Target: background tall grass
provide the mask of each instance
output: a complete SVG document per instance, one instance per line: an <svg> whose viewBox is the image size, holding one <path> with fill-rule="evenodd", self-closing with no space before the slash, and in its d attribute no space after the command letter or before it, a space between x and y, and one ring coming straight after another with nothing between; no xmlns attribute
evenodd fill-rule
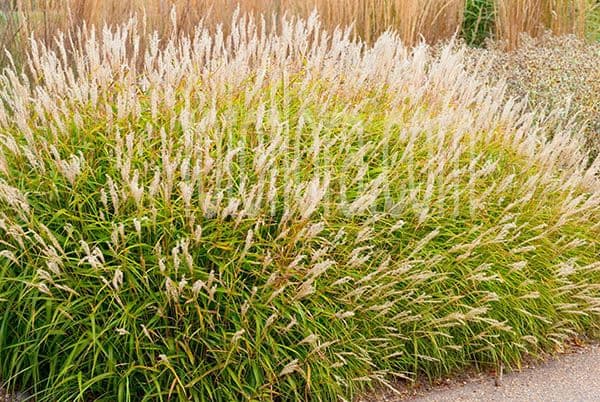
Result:
<svg viewBox="0 0 600 402"><path fill-rule="evenodd" d="M116 24L126 21L131 15L145 13L148 30L163 32L171 29L171 22L167 17L171 8L175 7L178 16L176 26L178 30L190 32L201 19L207 25L223 24L226 32L231 17L238 8L241 14L251 13L268 15L286 13L307 17L316 9L325 27L331 28L353 25L356 35L370 42L390 27L396 28L406 44L414 44L423 37L427 41L445 39L454 34L461 25L464 6L463 0L261 0L150 0L143 1L127 0L16 0L11 3L5 3L5 12L11 15L11 34L21 34L31 32L48 40L53 32L68 30L84 24L100 26L107 21Z"/></svg>
<svg viewBox="0 0 600 402"><path fill-rule="evenodd" d="M590 0L496 0L496 33L498 38L506 41L508 47L512 49L518 46L521 34L526 33L533 37L538 37L547 30L557 35L574 34L580 37L585 37L586 28L586 17L591 5Z"/></svg>
<svg viewBox="0 0 600 402"><path fill-rule="evenodd" d="M412 45L423 39L430 43L446 39L460 31L469 44L479 44L492 35L506 42L511 49L518 45L520 34L524 32L536 36L548 29L557 34L573 33L581 37L585 35L586 24L597 25L597 19L591 11L595 0L305 0L144 0L14 0L3 2L0 9L0 44L11 51L17 59L31 34L43 39L47 43L51 43L56 32L73 32L85 24L101 26L106 22L117 23L125 22L133 13L144 14L142 29L148 32L157 31L164 39L171 30L191 33L195 25L202 19L206 25L222 24L226 33L229 21L238 8L241 13L294 14L306 17L314 10L318 10L326 29L353 24L355 34L369 42L391 27L395 29L406 44ZM172 6L178 11L176 21L171 21L168 16Z"/></svg>

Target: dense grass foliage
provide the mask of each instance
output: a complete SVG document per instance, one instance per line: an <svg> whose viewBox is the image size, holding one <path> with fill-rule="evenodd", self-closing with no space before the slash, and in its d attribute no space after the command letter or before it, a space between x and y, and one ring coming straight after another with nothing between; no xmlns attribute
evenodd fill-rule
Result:
<svg viewBox="0 0 600 402"><path fill-rule="evenodd" d="M435 376L469 364L517 364L525 354L552 350L566 338L597 328L600 303L600 190L597 164L587 168L579 140L564 129L550 139L521 103L503 103L503 86L489 87L465 72L462 53L447 49L434 59L426 47L408 50L394 34L386 34L369 47L339 32L325 34L313 20L281 20L278 33L266 33L251 20L235 20L231 37L198 30L194 37L174 37L160 49L156 36L145 53L139 53L135 24L101 32L86 32L72 40L77 51L68 56L62 40L56 53L33 40L27 75L8 68L2 75L0 122L0 374L10 389L27 389L40 401L93 400L335 400L353 397L367 387L418 375Z"/></svg>

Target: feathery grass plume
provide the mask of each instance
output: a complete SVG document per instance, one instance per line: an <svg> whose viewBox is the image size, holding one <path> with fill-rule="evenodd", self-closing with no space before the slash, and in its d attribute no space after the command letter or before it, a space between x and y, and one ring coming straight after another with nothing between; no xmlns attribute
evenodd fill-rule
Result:
<svg viewBox="0 0 600 402"><path fill-rule="evenodd" d="M548 140L543 126L518 102L503 102L504 86L489 86L464 70L464 51L447 47L435 58L427 46L406 49L397 33L387 31L370 45L354 40L349 30L324 31L316 14L309 19L281 18L272 31L259 19L243 16L232 20L230 34L199 25L192 35L172 33L159 47L157 35L141 38L136 22L64 36L51 47L40 40L32 39L26 75L11 67L1 74L0 151L0 376L11 389L26 389L40 401L177 399L182 400L338 400L400 377L435 376L471 363L516 365L525 354L551 350L566 337L598 328L600 228L599 162L588 167L578 138L565 127ZM150 45L142 51L135 47L146 40Z"/></svg>

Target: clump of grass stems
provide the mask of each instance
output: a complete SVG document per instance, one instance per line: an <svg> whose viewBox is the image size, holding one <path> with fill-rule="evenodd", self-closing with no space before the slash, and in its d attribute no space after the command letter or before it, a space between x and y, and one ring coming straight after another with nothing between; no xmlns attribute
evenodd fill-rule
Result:
<svg viewBox="0 0 600 402"><path fill-rule="evenodd" d="M464 71L462 52L447 48L434 58L427 47L406 48L396 33L385 33L372 46L352 39L349 31L324 32L316 15L306 20L283 17L271 31L259 20L243 16L233 20L229 36L197 26L193 37L175 34L159 47L159 36L140 38L135 20L114 28L81 30L77 36L59 37L55 48L33 38L28 54L28 71L6 68L0 80L0 376L10 389L28 390L38 401L95 400L347 400L368 388L419 375L435 376L472 363L518 365L523 355L553 350L567 338L597 328L600 303L600 207L599 162L587 167L580 140L565 127L548 140L544 125L517 102L503 103L503 85L488 86ZM145 40L150 44L142 53L138 44Z"/></svg>

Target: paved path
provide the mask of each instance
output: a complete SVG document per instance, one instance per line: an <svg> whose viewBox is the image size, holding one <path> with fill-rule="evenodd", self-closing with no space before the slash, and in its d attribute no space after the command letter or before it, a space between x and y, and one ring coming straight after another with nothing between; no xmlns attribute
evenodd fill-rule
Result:
<svg viewBox="0 0 600 402"><path fill-rule="evenodd" d="M521 372L510 373L504 374L501 385L496 388L493 378L487 377L463 381L444 387L437 387L421 395L400 399L404 402L453 402L457 401L514 402L548 402L600 402L600 345L592 345L568 354L560 355L555 359L525 369Z"/></svg>

